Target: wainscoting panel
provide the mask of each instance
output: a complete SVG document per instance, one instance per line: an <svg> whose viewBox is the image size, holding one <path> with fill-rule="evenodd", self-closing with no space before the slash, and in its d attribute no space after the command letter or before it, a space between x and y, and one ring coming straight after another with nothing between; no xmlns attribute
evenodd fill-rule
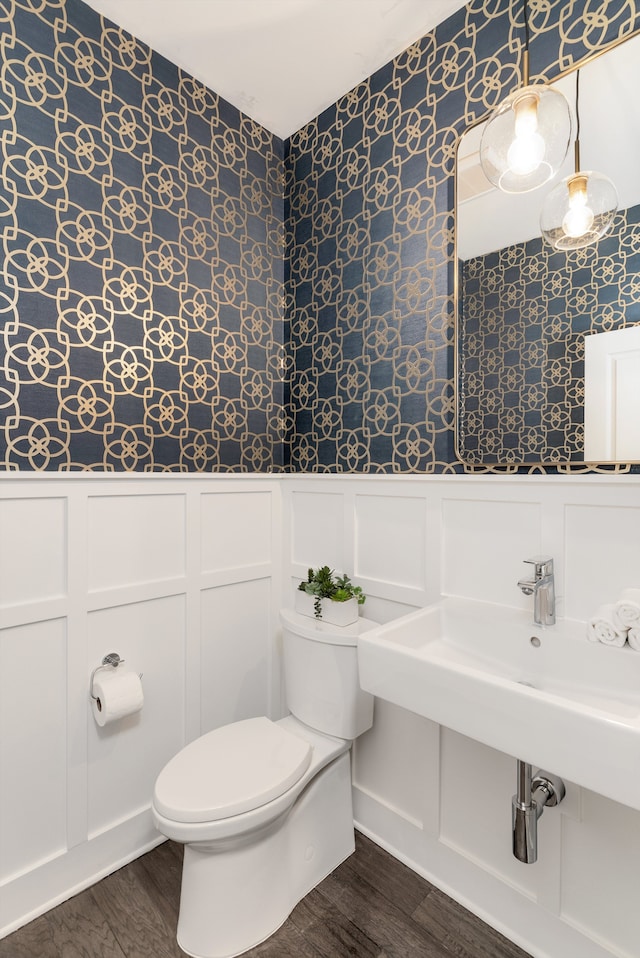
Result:
<svg viewBox="0 0 640 958"><path fill-rule="evenodd" d="M201 639L201 730L205 732L224 724L259 715L269 714L270 709L268 686L264 678L269 672L269 653L272 643L270 580L265 578L202 591Z"/></svg>
<svg viewBox="0 0 640 958"><path fill-rule="evenodd" d="M638 862L640 858L640 829L638 825L638 813L596 794L584 791L582 801L582 813L580 821L564 820L562 873L563 877L562 918L587 936L613 943L612 953L633 956L638 954L638 893L639 889ZM638 774L636 769L629 774Z"/></svg>
<svg viewBox="0 0 640 958"><path fill-rule="evenodd" d="M99 664L105 654L115 650L124 660L123 669L141 673L145 701L142 711L110 725L99 727L88 709L88 825L90 838L148 806L155 780L161 768L184 744L184 684L185 596L177 595L91 612L88 617L87 644L90 665Z"/></svg>
<svg viewBox="0 0 640 958"><path fill-rule="evenodd" d="M58 772L66 765L67 718L66 705L66 624L63 618L0 630L0 804L0 884L48 859L66 851L66 797L65 782Z"/></svg>
<svg viewBox="0 0 640 958"><path fill-rule="evenodd" d="M515 790L515 759L466 738L444 727L441 734L440 791L440 841L460 855L491 870L501 881L506 882L528 896L535 900L539 869L525 867L514 858L511 851L511 797ZM543 825L548 825L551 816L547 816Z"/></svg>
<svg viewBox="0 0 640 958"><path fill-rule="evenodd" d="M0 937L134 858L161 840L151 821L150 805L154 781L163 766L187 741L222 722L258 713L281 714L280 672L276 638L281 589L281 513L278 482L269 477L56 475L0 476ZM111 650L126 660L122 668L143 673L144 704L143 711L100 729L92 716L90 693L90 673Z"/></svg>
<svg viewBox="0 0 640 958"><path fill-rule="evenodd" d="M0 527L2 534L0 549L0 607L41 601L61 596L66 593L67 574L65 533L66 529L66 503L65 498L0 499Z"/></svg>
<svg viewBox="0 0 640 958"><path fill-rule="evenodd" d="M522 561L542 552L540 504L535 502L510 501L498 495L494 499L489 488L489 495L480 497L462 496L463 489L456 498L446 498L443 502L443 591L452 595L459 595L490 602L498 602L513 606L523 606L527 603L515 584L528 571Z"/></svg>
<svg viewBox="0 0 640 958"><path fill-rule="evenodd" d="M566 547L567 551L566 578L567 599L566 615L579 618L578 610L583 609L586 617L594 615L600 605L616 601L624 588L640 588L640 497L636 496L635 501L626 503L617 497L615 503L586 503L582 505L568 505L566 511Z"/></svg>
<svg viewBox="0 0 640 958"><path fill-rule="evenodd" d="M271 562L272 533L271 496L269 492L235 493L221 492L212 494L206 494L201 497L201 542L202 570L206 572L233 569Z"/></svg>
<svg viewBox="0 0 640 958"><path fill-rule="evenodd" d="M382 700L375 700L375 731L368 732L354 743L353 764L354 785L390 808L398 815L420 828L425 826L426 798L430 793L434 784L438 786L438 726L423 718Z"/></svg>
<svg viewBox="0 0 640 958"><path fill-rule="evenodd" d="M327 565L342 571L348 557L343 553L344 541L345 505L343 493L295 491L291 499L291 514L290 518L292 533L291 552L293 563L306 568ZM332 487L325 483L324 490Z"/></svg>
<svg viewBox="0 0 640 958"><path fill-rule="evenodd" d="M366 495L358 494L355 500L355 559L353 572L354 576L423 591L425 587L426 529L426 503L424 497Z"/></svg>
<svg viewBox="0 0 640 958"><path fill-rule="evenodd" d="M88 581L90 591L100 591L115 587L171 578L185 574L185 501L182 495L137 495L128 496L92 496L89 501L88 516Z"/></svg>

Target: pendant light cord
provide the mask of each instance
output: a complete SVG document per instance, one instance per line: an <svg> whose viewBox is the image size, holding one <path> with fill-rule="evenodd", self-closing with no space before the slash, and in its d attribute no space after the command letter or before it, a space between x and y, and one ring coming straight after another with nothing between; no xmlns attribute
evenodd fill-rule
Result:
<svg viewBox="0 0 640 958"><path fill-rule="evenodd" d="M525 29L525 45L523 61L523 86L529 86L529 45L530 39L529 28L528 5L528 0L523 0L524 27Z"/></svg>
<svg viewBox="0 0 640 958"><path fill-rule="evenodd" d="M576 116L576 134L574 146L575 168L575 172L578 173L580 169L580 121L579 98L579 89L580 71L579 68L576 72L576 98L575 102Z"/></svg>

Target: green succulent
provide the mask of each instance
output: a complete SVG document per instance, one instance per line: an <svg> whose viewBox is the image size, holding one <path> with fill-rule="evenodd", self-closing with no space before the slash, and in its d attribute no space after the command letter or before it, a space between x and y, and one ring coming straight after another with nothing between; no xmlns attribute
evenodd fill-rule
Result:
<svg viewBox="0 0 640 958"><path fill-rule="evenodd" d="M356 599L359 605L364 604L366 597L361 587L353 585L348 575L344 574L338 577L330 567L325 565L315 569L309 568L307 579L300 582L298 589L314 597L314 616L319 619L322 617L321 598L327 598L333 601L344 602L352 598Z"/></svg>

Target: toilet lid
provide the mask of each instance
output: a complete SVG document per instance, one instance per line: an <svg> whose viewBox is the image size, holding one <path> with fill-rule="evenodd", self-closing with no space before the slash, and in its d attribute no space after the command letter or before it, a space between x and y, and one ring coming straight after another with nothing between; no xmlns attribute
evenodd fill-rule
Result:
<svg viewBox="0 0 640 958"><path fill-rule="evenodd" d="M217 729L202 736L182 749L165 767L157 779L154 796L154 805L161 815L176 821L187 822L214 821L242 813L261 806L281 795L299 780L311 761L311 744L264 717L259 717L237 722Z"/></svg>

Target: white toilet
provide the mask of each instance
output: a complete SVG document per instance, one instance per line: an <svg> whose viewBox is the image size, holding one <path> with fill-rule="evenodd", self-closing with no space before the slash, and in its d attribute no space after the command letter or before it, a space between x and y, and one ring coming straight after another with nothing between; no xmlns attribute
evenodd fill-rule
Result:
<svg viewBox="0 0 640 958"><path fill-rule="evenodd" d="M284 922L296 904L354 850L350 762L350 742L373 725L373 697L359 688L356 636L377 624L362 617L352 626L338 628L289 610L281 611L286 700L292 714L276 722L263 717L237 722L209 732L185 747L165 767L156 781L152 806L153 820L160 833L185 845L177 939L182 950L196 958L233 958L265 940Z"/></svg>

